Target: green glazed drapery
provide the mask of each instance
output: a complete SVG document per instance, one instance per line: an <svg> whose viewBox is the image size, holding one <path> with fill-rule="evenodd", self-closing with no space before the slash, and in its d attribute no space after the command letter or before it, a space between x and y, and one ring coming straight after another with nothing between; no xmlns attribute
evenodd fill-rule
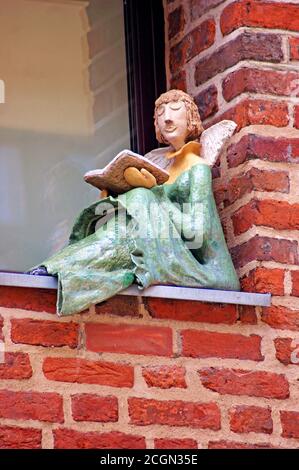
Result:
<svg viewBox="0 0 299 470"><path fill-rule="evenodd" d="M198 163L180 175L173 184L166 184L149 189L143 188L135 188L115 198L111 196L96 202L81 212L73 228L68 245L60 251L42 263L50 274L58 276L57 314L67 315L82 311L92 304L98 303L107 299L136 282L142 288L157 284L162 284L232 290L239 290L239 282L226 245L211 186L211 169L203 163ZM110 220L105 211L110 208ZM106 221L97 229L97 223Z"/></svg>

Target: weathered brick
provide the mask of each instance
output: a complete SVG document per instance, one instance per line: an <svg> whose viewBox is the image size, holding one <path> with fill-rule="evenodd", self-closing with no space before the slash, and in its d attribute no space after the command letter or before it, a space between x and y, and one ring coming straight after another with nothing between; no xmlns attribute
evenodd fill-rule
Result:
<svg viewBox="0 0 299 470"><path fill-rule="evenodd" d="M299 29L299 6L292 3L281 2L279 3L274 3L256 0L239 0L229 5L223 10L220 21L221 29L224 35L228 34L234 30L243 26L259 27L276 29L284 29L298 31Z"/></svg>
<svg viewBox="0 0 299 470"><path fill-rule="evenodd" d="M170 88L173 89L179 89L183 91L186 91L187 89L186 76L186 71L184 70L180 70L179 72L174 75L171 76L170 83Z"/></svg>
<svg viewBox="0 0 299 470"><path fill-rule="evenodd" d="M171 12L168 17L168 35L169 39L171 39L178 34L178 33L183 32L186 22L184 11L184 8L181 4L180 6Z"/></svg>
<svg viewBox="0 0 299 470"><path fill-rule="evenodd" d="M3 322L3 318L0 314L0 341L3 341L4 339L3 330L4 320Z"/></svg>
<svg viewBox="0 0 299 470"><path fill-rule="evenodd" d="M242 324L257 324L257 319L256 308L252 306L243 305L239 305L239 312L240 320Z"/></svg>
<svg viewBox="0 0 299 470"><path fill-rule="evenodd" d="M131 296L117 295L101 303L96 305L95 310L96 308L96 314L103 315L107 314L112 315L120 316L121 317L125 316L138 317L140 316L139 309L139 304L137 296Z"/></svg>
<svg viewBox="0 0 299 470"><path fill-rule="evenodd" d="M68 346L71 348L76 348L78 344L79 325L73 322L63 323L53 321L26 319L12 319L11 324L11 338L14 343L19 343L26 344L49 347L56 346L54 347Z"/></svg>
<svg viewBox="0 0 299 470"><path fill-rule="evenodd" d="M182 344L182 355L189 357L199 357L203 358L208 357L234 358L239 359L245 359L259 361L263 360L263 356L261 354L261 337L256 335L245 336L240 334L223 333L204 331L188 330L184 330L181 332Z"/></svg>
<svg viewBox="0 0 299 470"><path fill-rule="evenodd" d="M292 286L292 295L297 296L299 296L299 271L293 271L291 272Z"/></svg>
<svg viewBox="0 0 299 470"><path fill-rule="evenodd" d="M273 328L280 329L286 329L295 331L299 330L299 310L292 310L287 308L283 306L272 306L270 307L264 307L262 310L262 315L261 319L266 323Z"/></svg>
<svg viewBox="0 0 299 470"><path fill-rule="evenodd" d="M244 99L213 120L208 122L208 127L223 120L232 120L236 122L237 126L237 130L250 125L270 125L278 127L283 127L288 124L289 120L287 103L269 100L251 99Z"/></svg>
<svg viewBox="0 0 299 470"><path fill-rule="evenodd" d="M144 301L147 309L153 318L166 319L171 319L181 321L191 321L218 324L216 323L234 324L238 318L237 309L235 305L199 302L193 301L167 299L153 298L145 298Z"/></svg>
<svg viewBox="0 0 299 470"><path fill-rule="evenodd" d="M250 292L269 293L273 295L284 295L284 279L285 271L282 269L270 269L262 267L259 267L253 270L252 270L245 276L241 280L241 285L242 291Z"/></svg>
<svg viewBox="0 0 299 470"><path fill-rule="evenodd" d="M229 167L235 167L247 161L254 159L259 159L264 161L294 163L299 163L299 139L278 138L261 136L253 134L245 135L238 143L229 146L227 152L227 158Z"/></svg>
<svg viewBox="0 0 299 470"><path fill-rule="evenodd" d="M144 426L146 425L157 424L173 426L186 426L196 428L219 430L221 425L220 422L220 411L216 403L207 403L185 402L180 400L172 401L161 401L152 399L136 398L135 397L128 400L129 408L129 414L132 424Z"/></svg>
<svg viewBox="0 0 299 470"><path fill-rule="evenodd" d="M289 176L287 171L273 171L261 170L257 168L252 168L244 174L233 177L229 182L227 190L224 199L226 206L231 204L245 195L253 191L270 192L276 192L289 193Z"/></svg>
<svg viewBox="0 0 299 470"><path fill-rule="evenodd" d="M204 120L209 117L216 113L218 111L217 90L216 86L215 85L211 85L211 86L201 92L195 97L195 101L198 107L200 115L202 120Z"/></svg>
<svg viewBox="0 0 299 470"><path fill-rule="evenodd" d="M104 433L98 432L81 432L69 429L62 428L53 430L54 440L54 448L57 449L146 449L145 440L143 436L128 434L113 431Z"/></svg>
<svg viewBox="0 0 299 470"><path fill-rule="evenodd" d="M249 444L242 442L238 442L226 440L221 440L219 441L210 441L208 445L209 450L210 449L268 449L273 448L270 444L262 443L253 444Z"/></svg>
<svg viewBox="0 0 299 470"><path fill-rule="evenodd" d="M194 439L187 438L179 439L173 439L159 438L155 439L154 440L154 445L155 449L196 449L198 448L197 443Z"/></svg>
<svg viewBox="0 0 299 470"><path fill-rule="evenodd" d="M0 393L0 417L2 418L18 420L35 420L49 422L55 422L62 423L64 422L63 413L63 403L62 398L59 394L55 393L24 392L19 391L1 390Z"/></svg>
<svg viewBox="0 0 299 470"><path fill-rule="evenodd" d="M30 362L29 355L25 353L19 352L6 352L4 355L4 360L3 364L0 360L0 380L13 379L18 380L31 378L32 374L32 368Z"/></svg>
<svg viewBox="0 0 299 470"><path fill-rule="evenodd" d="M0 286L0 307L14 308L35 311L39 312L56 313L56 300L57 294L55 290L42 289L32 288L28 288L8 286Z"/></svg>
<svg viewBox="0 0 299 470"><path fill-rule="evenodd" d="M112 396L100 396L93 394L84 393L84 394L71 395L72 405L72 416L75 421L84 421L107 422L118 422L118 401L116 397Z"/></svg>
<svg viewBox="0 0 299 470"><path fill-rule="evenodd" d="M299 89L298 85L299 81L299 73L295 72L287 72L268 70L264 70L248 68L242 68L229 74L224 80L222 85L224 98L229 101L244 92L268 94L291 96L299 96Z"/></svg>
<svg viewBox="0 0 299 470"><path fill-rule="evenodd" d="M170 49L170 67L171 73L176 73L189 61L194 57L204 50L210 47L214 43L215 35L215 23L213 19L208 19L202 23L185 36L180 42Z"/></svg>
<svg viewBox="0 0 299 470"><path fill-rule="evenodd" d="M289 38L290 57L291 60L294 61L299 61L299 38L295 37L293 38Z"/></svg>
<svg viewBox="0 0 299 470"><path fill-rule="evenodd" d="M188 388L185 379L185 368L177 366L157 366L155 367L144 367L142 370L142 374L146 382L149 387L157 387L165 389L174 388L172 387L181 388Z"/></svg>
<svg viewBox="0 0 299 470"><path fill-rule="evenodd" d="M284 239L278 239L267 237L255 236L248 241L235 247L230 250L234 264L238 268L243 266L249 262L254 260L257 261L275 261L279 263L292 264L299 264L298 251L298 245L297 241L292 241Z"/></svg>
<svg viewBox="0 0 299 470"><path fill-rule="evenodd" d="M209 368L200 369L199 373L203 386L222 395L224 394L237 395L244 395L267 398L285 399L289 397L289 383L283 374L278 374L270 372L234 369L216 368L211 367Z"/></svg>
<svg viewBox="0 0 299 470"><path fill-rule="evenodd" d="M197 62L195 70L195 83L197 87L217 74L222 72L243 60L250 60L271 62L278 63L283 59L282 42L281 38L278 34L258 33L248 31L244 31L238 36L227 43L211 54Z"/></svg>
<svg viewBox="0 0 299 470"><path fill-rule="evenodd" d="M276 358L282 363L286 365L293 364L299 365L299 341L291 338L275 338L274 343L276 350Z"/></svg>
<svg viewBox="0 0 299 470"><path fill-rule="evenodd" d="M233 214L232 219L235 234L238 235L245 232L253 226L266 226L274 228L278 230L298 230L299 226L299 204L290 204L284 201L270 200L259 200L253 199Z"/></svg>
<svg viewBox="0 0 299 470"><path fill-rule="evenodd" d="M13 426L0 426L0 449L40 449L41 447L42 432L40 429L28 428L24 428Z"/></svg>
<svg viewBox="0 0 299 470"><path fill-rule="evenodd" d="M44 360L43 367L43 371L46 377L50 380L54 380L64 382L81 383L85 383L118 387L132 387L134 382L134 372L132 367L128 365L119 363L120 364L102 361L93 361L76 358L65 358L49 357Z"/></svg>
<svg viewBox="0 0 299 470"><path fill-rule="evenodd" d="M299 106L295 106L294 109L294 127L298 129L299 129Z"/></svg>
<svg viewBox="0 0 299 470"><path fill-rule="evenodd" d="M201 16L212 8L213 8L224 2L226 0L191 0L190 3L191 16L192 20L195 20L201 17Z"/></svg>
<svg viewBox="0 0 299 470"><path fill-rule="evenodd" d="M99 352L109 351L107 352L148 355L172 356L172 329L167 327L145 326L133 325L98 324L88 323L85 325L86 337L86 346L88 350Z"/></svg>
<svg viewBox="0 0 299 470"><path fill-rule="evenodd" d="M264 408L257 406L253 406L239 405L241 406L236 406L230 409L230 428L233 432L238 433L246 433L250 432L270 434L273 432L273 423L271 415L271 409L268 407Z"/></svg>
<svg viewBox="0 0 299 470"><path fill-rule="evenodd" d="M299 438L299 412L297 411L280 411L280 416L282 427L282 436L288 438Z"/></svg>

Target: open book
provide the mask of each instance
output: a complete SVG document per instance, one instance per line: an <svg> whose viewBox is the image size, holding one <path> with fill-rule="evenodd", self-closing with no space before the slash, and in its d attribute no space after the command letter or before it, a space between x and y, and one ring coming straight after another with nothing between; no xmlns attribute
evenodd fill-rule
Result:
<svg viewBox="0 0 299 470"><path fill-rule="evenodd" d="M169 179L169 174L163 169L146 158L129 150L123 150L112 159L103 169L94 170L87 172L84 176L84 180L88 183L100 189L106 189L112 193L121 194L133 188L130 184L128 184L124 177L124 171L129 167L134 167L140 170L140 169L144 168L155 176L158 185L165 183Z"/></svg>

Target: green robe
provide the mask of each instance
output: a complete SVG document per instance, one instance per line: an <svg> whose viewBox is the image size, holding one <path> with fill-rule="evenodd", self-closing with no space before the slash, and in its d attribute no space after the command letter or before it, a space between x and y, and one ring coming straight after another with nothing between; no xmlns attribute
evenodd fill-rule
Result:
<svg viewBox="0 0 299 470"><path fill-rule="evenodd" d="M94 304L101 302L115 295L135 282L142 288L157 284L184 286L231 290L240 290L239 282L227 248L212 191L211 170L207 165L199 163L182 173L173 184L156 186L150 189L142 188L135 188L115 198L111 196L96 202L81 212L73 228L68 245L56 254L42 263L47 269L49 274L58 275L58 288L57 311L58 315L69 315L83 310ZM108 207L113 217L108 220L104 210ZM97 222L102 220L102 225L97 229Z"/></svg>

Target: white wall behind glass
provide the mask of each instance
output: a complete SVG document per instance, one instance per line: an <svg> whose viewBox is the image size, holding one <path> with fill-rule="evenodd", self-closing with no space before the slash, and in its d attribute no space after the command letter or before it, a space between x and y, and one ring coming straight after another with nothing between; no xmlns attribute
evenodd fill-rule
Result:
<svg viewBox="0 0 299 470"><path fill-rule="evenodd" d="M0 11L0 79L5 82L5 103L0 105L0 270L24 271L37 264L66 244L74 220L79 211L98 198L98 192L82 180L86 171L102 167L122 149L129 147L129 131L122 0L97 0L96 7L88 8L88 1L48 0L1 0Z"/></svg>

